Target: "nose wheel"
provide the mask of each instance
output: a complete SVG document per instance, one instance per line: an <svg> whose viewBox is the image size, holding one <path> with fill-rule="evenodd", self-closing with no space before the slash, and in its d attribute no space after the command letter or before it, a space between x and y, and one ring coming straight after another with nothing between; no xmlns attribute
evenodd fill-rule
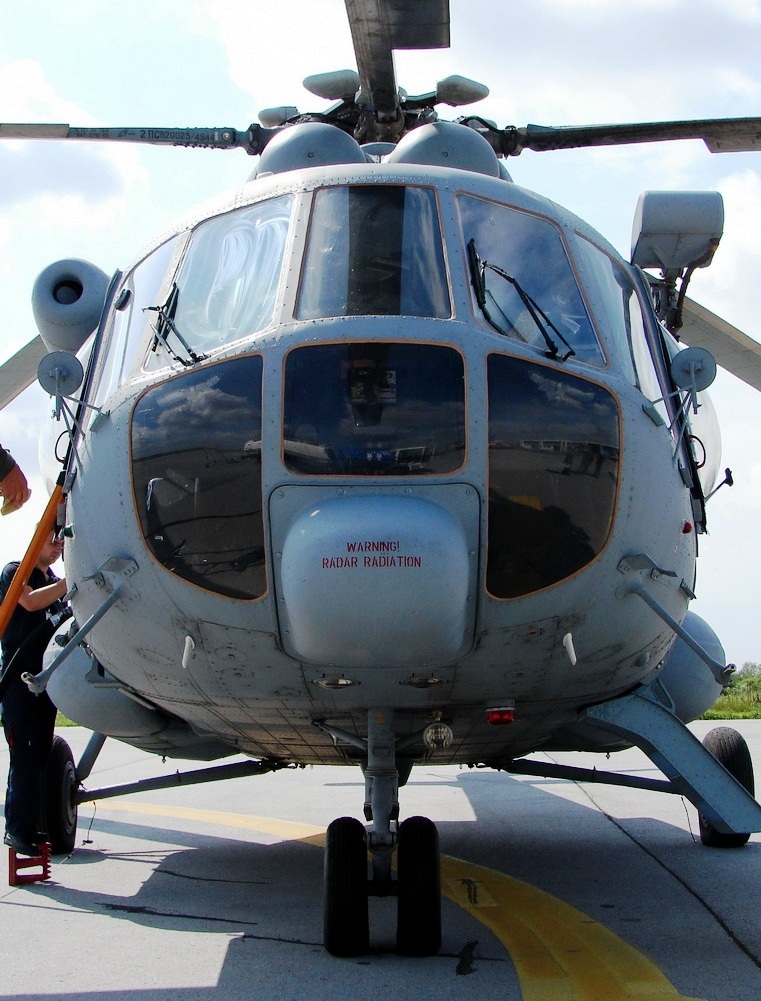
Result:
<svg viewBox="0 0 761 1001"><path fill-rule="evenodd" d="M345 957L358 955L367 951L369 942L367 860L367 841L365 828L358 819L347 817L335 819L329 826L326 833L324 861L324 945L332 955Z"/></svg>
<svg viewBox="0 0 761 1001"><path fill-rule="evenodd" d="M441 944L441 907L439 841L437 828L429 818L415 815L399 824L397 851L397 949L400 954L411 956L425 956L437 954Z"/></svg>
<svg viewBox="0 0 761 1001"><path fill-rule="evenodd" d="M337 956L355 956L367 951L369 942L368 895L397 896L397 950L404 955L423 956L436 954L441 944L440 862L438 832L432 821L420 816L408 818L397 826L399 777L396 767L393 710L378 710L368 713L367 763L365 769L365 818L373 824L368 831L360 821L350 817L343 817L333 821L327 829L324 862L324 943L329 952ZM368 850L371 858L372 877L368 880ZM395 849L397 874L394 880L392 861Z"/></svg>
<svg viewBox="0 0 761 1001"><path fill-rule="evenodd" d="M356 818L342 817L330 823L326 835L324 862L324 945L331 954L338 957L350 957L367 953L369 946L369 895L397 895L397 951L402 955L422 957L437 954L441 944L441 910L439 840L436 825L426 817L416 816L407 819L399 825L397 839L397 879L384 886L374 879L368 880L368 837L364 826Z"/></svg>

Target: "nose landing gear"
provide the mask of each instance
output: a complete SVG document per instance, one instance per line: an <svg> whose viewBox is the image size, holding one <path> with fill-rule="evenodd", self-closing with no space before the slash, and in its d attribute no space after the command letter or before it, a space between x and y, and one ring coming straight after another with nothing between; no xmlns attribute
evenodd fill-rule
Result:
<svg viewBox="0 0 761 1001"><path fill-rule="evenodd" d="M353 956L366 952L369 945L368 896L397 896L397 948L400 953L412 956L434 955L441 945L441 913L439 845L437 828L427 817L413 816L398 824L398 792L399 778L396 762L393 709L368 712L367 763L365 769L365 818L373 824L368 831L356 818L342 817L332 822L327 830L324 865L324 945L335 956ZM393 880L391 860L395 849L397 857L397 878ZM367 851L371 857L372 877L368 880Z"/></svg>

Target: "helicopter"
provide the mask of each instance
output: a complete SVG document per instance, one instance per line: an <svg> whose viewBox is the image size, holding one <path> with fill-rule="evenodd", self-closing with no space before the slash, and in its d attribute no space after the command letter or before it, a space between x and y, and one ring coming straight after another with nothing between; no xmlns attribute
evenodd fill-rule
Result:
<svg viewBox="0 0 761 1001"><path fill-rule="evenodd" d="M61 260L39 275L32 301L43 344L26 349L16 365L34 371L56 405L47 446L54 489L45 521L66 536L66 573L74 617L51 643L42 675L25 680L95 735L78 764L58 737L49 767L48 823L56 848L74 846L77 805L116 793L82 788L107 736L168 757L212 761L243 753L249 760L190 771L183 782L259 774L312 763L359 766L365 776L364 819L340 817L327 830L325 856L325 946L336 955L360 955L369 945L368 895L397 895L399 952L435 954L441 937L437 831L427 817L401 817L399 792L416 763L456 764L640 786L685 795L697 808L705 844L739 848L761 824L749 755L738 734L723 728L701 745L684 725L713 704L732 674L717 636L693 611L698 540L707 528L706 503L722 482L717 423L707 394L717 359L759 388L757 344L685 296L693 272L710 265L722 235L723 201L715 192L648 191L636 208L630 261L582 219L512 181L505 162L522 152L701 137L715 153L761 146L761 118L555 128L501 128L472 112L444 122L439 106L468 107L486 95L483 85L452 75L422 95L405 94L396 83L392 50L448 46L449 3L346 0L358 69L308 77L306 88L332 105L323 113L272 107L247 129L80 128L61 125L0 125L0 139L130 142L241 150L255 159L251 178L164 233L135 263L110 276L82 260ZM666 775L664 781L565 768L528 757L537 750L611 751L640 746Z"/></svg>

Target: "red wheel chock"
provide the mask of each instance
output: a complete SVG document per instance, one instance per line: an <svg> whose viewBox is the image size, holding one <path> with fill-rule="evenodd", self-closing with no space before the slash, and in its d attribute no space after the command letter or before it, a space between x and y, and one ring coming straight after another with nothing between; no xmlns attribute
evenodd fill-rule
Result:
<svg viewBox="0 0 761 1001"><path fill-rule="evenodd" d="M40 854L36 856L19 856L13 848L9 846L9 886L22 885L49 879L51 874L50 862L51 852L51 844L44 842L37 846ZM35 869L41 870L37 872L22 872L19 870Z"/></svg>

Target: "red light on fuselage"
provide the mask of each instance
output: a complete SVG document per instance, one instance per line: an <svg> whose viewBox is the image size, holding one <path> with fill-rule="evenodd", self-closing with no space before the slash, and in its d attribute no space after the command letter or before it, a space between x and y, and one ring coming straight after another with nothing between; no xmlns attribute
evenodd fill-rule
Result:
<svg viewBox="0 0 761 1001"><path fill-rule="evenodd" d="M492 707L487 709L486 714L487 722L492 725L502 725L514 723L515 713L514 707L505 706L503 707Z"/></svg>

